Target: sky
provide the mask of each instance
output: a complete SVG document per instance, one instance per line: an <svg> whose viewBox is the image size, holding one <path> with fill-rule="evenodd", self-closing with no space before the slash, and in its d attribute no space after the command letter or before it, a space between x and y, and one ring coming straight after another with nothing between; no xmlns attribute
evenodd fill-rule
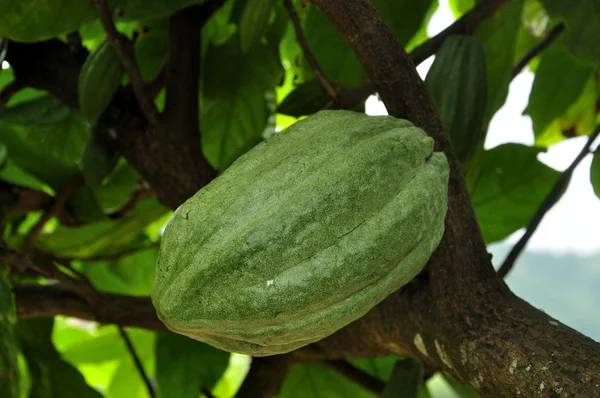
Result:
<svg viewBox="0 0 600 398"><path fill-rule="evenodd" d="M600 199L595 196L590 181L590 166L592 158L589 154L575 170L570 185L561 199L546 215L527 246L527 250L560 253L575 253L584 255L600 251ZM531 72L525 71L515 78L510 86L507 101L492 119L484 148L489 149L508 142L532 145L534 141L531 118L521 115L527 104L534 76ZM540 154L539 160L557 170L562 171L568 167L587 141L587 137L580 137L564 141L549 148L547 152ZM445 0L441 0L439 8L432 18L427 30L430 37L444 29L455 20ZM387 114L384 105L372 96L367 102L366 112L370 114ZM435 57L431 57L416 68L423 79ZM509 237L504 243L515 243L525 231L521 230Z"/></svg>

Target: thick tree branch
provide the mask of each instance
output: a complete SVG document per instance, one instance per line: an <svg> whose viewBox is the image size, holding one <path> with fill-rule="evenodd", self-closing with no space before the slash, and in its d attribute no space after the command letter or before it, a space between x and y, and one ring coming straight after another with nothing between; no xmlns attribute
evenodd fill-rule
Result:
<svg viewBox="0 0 600 398"><path fill-rule="evenodd" d="M304 36L300 20L293 4L291 0L284 0L284 3L287 9L295 31L296 39L302 50L304 57L323 88L330 98L335 102L337 98L337 90L326 76L312 53Z"/></svg>
<svg viewBox="0 0 600 398"><path fill-rule="evenodd" d="M513 70L512 76L515 77L528 65L530 61L538 55L545 49L553 43L560 35L564 30L564 25L561 23L556 26L541 40L526 53L518 62L514 67Z"/></svg>
<svg viewBox="0 0 600 398"><path fill-rule="evenodd" d="M106 0L92 0L97 11L102 25L108 39L117 54L130 80L131 85L140 107L146 118L152 125L159 125L159 114L157 110L142 78L138 68L132 42L125 36L116 30L112 17L112 13Z"/></svg>
<svg viewBox="0 0 600 398"><path fill-rule="evenodd" d="M593 143L600 134L600 125L594 131L580 152L569 166L561 175L536 212L528 225L525 233L513 247L501 266L498 271L498 275L504 278L512 269L515 263L546 214L558 201L570 182L571 177L575 169L579 164L588 154Z"/></svg>

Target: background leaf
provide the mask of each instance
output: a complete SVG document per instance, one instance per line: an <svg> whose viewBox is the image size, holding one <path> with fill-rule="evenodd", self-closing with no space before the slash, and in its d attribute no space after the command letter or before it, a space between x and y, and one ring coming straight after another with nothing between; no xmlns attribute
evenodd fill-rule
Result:
<svg viewBox="0 0 600 398"><path fill-rule="evenodd" d="M53 318L39 318L18 321L16 329L20 344L21 350L27 361L29 371L31 375L31 388L30 397L41 398L102 398L101 394L86 384L85 380L75 367L64 361L56 350L51 341Z"/></svg>
<svg viewBox="0 0 600 398"><path fill-rule="evenodd" d="M196 398L202 389L211 390L222 376L228 365L230 354L205 344L174 333L159 333L156 342L156 375L159 398Z"/></svg>
<svg viewBox="0 0 600 398"><path fill-rule="evenodd" d="M537 156L543 149L517 144L504 144L485 152L483 171L472 198L478 220L485 240L487 244L504 239L517 230L526 226L558 178L560 173L538 161Z"/></svg>

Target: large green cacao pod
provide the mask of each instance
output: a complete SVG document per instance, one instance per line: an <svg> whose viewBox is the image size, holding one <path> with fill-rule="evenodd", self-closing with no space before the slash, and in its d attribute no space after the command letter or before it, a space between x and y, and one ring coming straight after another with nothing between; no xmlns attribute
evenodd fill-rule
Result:
<svg viewBox="0 0 600 398"><path fill-rule="evenodd" d="M284 353L324 338L362 316L389 295L410 281L423 267L441 240L447 206L448 165L444 153L433 153L433 141L424 132L407 121L385 116L369 116L349 111L321 111L256 146L236 161L220 176L179 207L165 229L159 253L152 297L158 316L169 329L226 350L260 356Z"/></svg>

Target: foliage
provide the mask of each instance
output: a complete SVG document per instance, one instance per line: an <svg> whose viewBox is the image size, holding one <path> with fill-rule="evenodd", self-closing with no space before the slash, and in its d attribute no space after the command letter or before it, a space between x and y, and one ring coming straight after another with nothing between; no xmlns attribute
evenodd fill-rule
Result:
<svg viewBox="0 0 600 398"><path fill-rule="evenodd" d="M139 369L115 326L57 316L16 320L13 294L34 289L52 292L74 280L84 293L82 277L102 293L147 297L150 293L162 230L172 213L157 195L153 174L169 168L158 160L163 151L185 156L187 147L178 140L179 129L160 136L163 126L148 126L134 96L128 69L122 79L120 65L108 82L98 75L84 88L94 112L78 109L79 72L87 57L108 41L92 0L7 0L0 2L0 59L7 58L0 71L0 216L3 255L6 247L48 259L57 270L23 269L0 259L0 397L110 397L146 398L148 394ZM487 19L472 24L473 31L457 34L453 39L469 44L474 59L446 55L450 41L443 45L427 79L430 92L462 158L472 201L486 244L500 241L527 226L561 174L538 160L538 155L552 145L592 133L599 120L600 12L597 0L511 0ZM133 41L129 52L156 107L162 111L169 99L164 80L180 72L166 67L174 60L169 21L172 15L192 7L211 17L202 26L200 84L195 88L200 108L195 110L201 133L192 138L201 144L193 159L203 156L219 174L250 148L306 116L337 106L363 112L366 94L374 94L364 68L336 28L314 4L293 0L305 41L329 81L338 89L338 98L328 96L298 42L294 26L281 0L109 0L110 14L124 39ZM221 398L232 397L247 372L249 358L230 354L172 333L128 329L135 352L160 397L193 397L208 393ZM483 147L490 121L505 102L515 66L553 29L563 26L565 30L531 57L524 67L535 75L525 114L532 119L535 145L506 144L493 148ZM284 381L279 397L367 397L376 395L345 378L323 363L296 363ZM409 52L427 41L426 27L438 5L436 0L371 1ZM397 356L347 360L383 383L389 381ZM464 385L437 373L418 394L435 398L440 384L457 390L456 396L475 396ZM484 1L448 0L455 19ZM600 198L600 151L596 149L591 168L591 184ZM79 293L68 290L58 297L72 297ZM138 145L141 137L151 143L145 147Z"/></svg>

